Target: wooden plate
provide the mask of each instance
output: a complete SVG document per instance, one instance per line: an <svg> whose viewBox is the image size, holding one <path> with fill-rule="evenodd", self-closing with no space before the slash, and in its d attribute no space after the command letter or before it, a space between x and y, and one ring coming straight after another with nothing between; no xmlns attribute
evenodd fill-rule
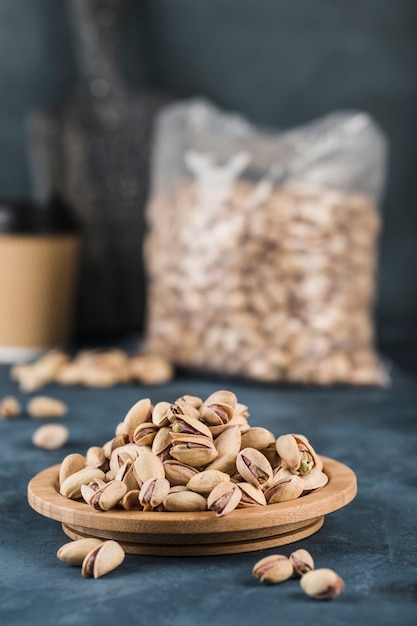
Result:
<svg viewBox="0 0 417 626"><path fill-rule="evenodd" d="M323 524L325 515L345 506L355 498L357 487L356 476L348 466L326 457L322 457L325 471L330 480L324 488L292 501L276 504L236 510L224 517L217 518L213 512L154 512L113 510L104 512L96 511L86 503L70 500L60 495L58 487L59 465L47 469L34 476L28 486L28 500L31 507L44 516L62 522L64 532L71 538L92 537L115 540L121 543L127 553L154 555L185 556L227 554L251 551L283 545L303 539L318 531Z"/></svg>

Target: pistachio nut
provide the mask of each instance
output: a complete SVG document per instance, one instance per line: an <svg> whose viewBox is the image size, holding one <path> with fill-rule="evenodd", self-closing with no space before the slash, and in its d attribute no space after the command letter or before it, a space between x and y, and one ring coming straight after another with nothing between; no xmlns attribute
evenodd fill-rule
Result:
<svg viewBox="0 0 417 626"><path fill-rule="evenodd" d="M307 550L303 549L299 549L290 554L289 558L293 565L294 570L294 574L300 577L310 571L314 570L314 561L311 555Z"/></svg>
<svg viewBox="0 0 417 626"><path fill-rule="evenodd" d="M145 398L141 399L133 405L127 413L123 421L124 423L124 432L132 437L137 426L142 423L149 421L151 418L153 408L150 398Z"/></svg>
<svg viewBox="0 0 417 626"><path fill-rule="evenodd" d="M300 464L300 453L297 441L292 434L281 435L281 436L277 438L276 443L276 449L279 456L281 460L287 467L293 471L298 471Z"/></svg>
<svg viewBox="0 0 417 626"><path fill-rule="evenodd" d="M225 516L235 509L239 504L241 500L242 494L237 484L228 481L217 484L207 497L207 507L211 510L215 512L217 517Z"/></svg>
<svg viewBox="0 0 417 626"><path fill-rule="evenodd" d="M212 440L205 436L191 435L174 435L172 447L170 451L170 455L177 460L193 467L204 467L214 460L218 455L217 451Z"/></svg>
<svg viewBox="0 0 417 626"><path fill-rule="evenodd" d="M164 401L156 403L152 411L152 422L159 428L169 425L168 415L171 405L171 403Z"/></svg>
<svg viewBox="0 0 417 626"><path fill-rule="evenodd" d="M164 461L171 458L169 452L172 445L171 431L170 427L161 427L158 431L152 443L152 452L158 456L162 461Z"/></svg>
<svg viewBox="0 0 417 626"><path fill-rule="evenodd" d="M98 478L102 480L106 479L103 471L97 468L88 468L86 467L68 476L62 483L60 486L60 494L71 499L81 499L81 485L87 485L93 480Z"/></svg>
<svg viewBox="0 0 417 626"><path fill-rule="evenodd" d="M121 481L113 480L94 492L89 500L89 504L95 509L101 511L106 511L116 507L127 492L127 486ZM84 498L83 490L81 492Z"/></svg>
<svg viewBox="0 0 417 626"><path fill-rule="evenodd" d="M146 447L143 447L141 452L134 462L133 469L134 474L139 487L140 489L145 481L151 478L165 478L165 472L163 464L159 457L152 453L150 449Z"/></svg>
<svg viewBox="0 0 417 626"><path fill-rule="evenodd" d="M212 491L215 486L222 482L226 482L230 481L230 477L228 474L215 470L206 470L194 474L187 483L187 488L191 490L206 496Z"/></svg>
<svg viewBox="0 0 417 626"><path fill-rule="evenodd" d="M189 405L193 406L194 408L199 409L203 403L203 401L200 397L191 395L183 395L174 402L176 402L180 401L185 402Z"/></svg>
<svg viewBox="0 0 417 626"><path fill-rule="evenodd" d="M130 491L138 488L138 484L136 480L134 472L133 461L127 460L120 468L116 475L114 477L115 480L119 480L123 482L126 486L128 491Z"/></svg>
<svg viewBox="0 0 417 626"><path fill-rule="evenodd" d="M102 540L94 538L85 538L69 542L61 546L57 552L57 558L62 561L70 565L81 566L86 555L104 542Z"/></svg>
<svg viewBox="0 0 417 626"><path fill-rule="evenodd" d="M192 491L186 490L177 491L169 493L165 499L164 504L164 508L169 511L178 512L204 511L207 507L207 501L202 495Z"/></svg>
<svg viewBox="0 0 417 626"><path fill-rule="evenodd" d="M32 434L32 443L36 446L44 449L51 450L59 449L67 442L69 435L69 431L66 426L59 424L49 424L51 425L46 425L39 428Z"/></svg>
<svg viewBox="0 0 417 626"><path fill-rule="evenodd" d="M133 442L138 445L143 446L151 446L154 439L158 431L158 427L152 422L144 422L136 427L133 434Z"/></svg>
<svg viewBox="0 0 417 626"><path fill-rule="evenodd" d="M94 577L95 579L103 576L109 573L121 565L125 558L125 554L120 544L112 540L102 542L99 546L93 548L85 557L82 564L82 575L86 577Z"/></svg>
<svg viewBox="0 0 417 626"><path fill-rule="evenodd" d="M85 464L89 467L95 467L102 468L106 465L108 460L102 447L96 446L92 446L87 450L86 455L86 460Z"/></svg>
<svg viewBox="0 0 417 626"><path fill-rule="evenodd" d="M222 433L218 435L214 442L219 457L223 456L228 454L237 456L241 448L241 433L239 427L235 425L236 426L231 426L225 429Z"/></svg>
<svg viewBox="0 0 417 626"><path fill-rule="evenodd" d="M68 409L65 403L53 398L46 396L36 396L29 401L27 405L27 411L32 417L39 418L55 418L62 417L67 413Z"/></svg>
<svg viewBox="0 0 417 626"><path fill-rule="evenodd" d="M262 486L268 483L272 479L273 471L269 462L261 452L253 448L245 448L239 452L236 461L236 468L243 480L257 486Z"/></svg>
<svg viewBox="0 0 417 626"><path fill-rule="evenodd" d="M327 568L322 568L308 572L301 577L300 584L305 593L311 597L318 600L326 600L336 598L345 588L344 582L338 574L332 570Z"/></svg>
<svg viewBox="0 0 417 626"><path fill-rule="evenodd" d="M293 564L286 556L275 554L263 558L257 562L253 568L252 572L255 577L259 578L260 582L268 584L277 584L289 579L293 574Z"/></svg>
<svg viewBox="0 0 417 626"><path fill-rule="evenodd" d="M184 414L171 421L172 427L172 432L176 434L188 434L208 437L209 439L213 439L213 436L209 428L202 422L197 419L188 415Z"/></svg>
<svg viewBox="0 0 417 626"><path fill-rule="evenodd" d="M274 483L273 486L266 490L265 494L268 504L273 504L296 499L303 493L304 485L302 478L297 475L292 475L291 477L283 479Z"/></svg>
<svg viewBox="0 0 417 626"><path fill-rule="evenodd" d="M139 495L140 504L144 507L144 510L153 510L162 505L170 490L170 482L165 478L151 478L143 483Z"/></svg>
<svg viewBox="0 0 417 626"><path fill-rule="evenodd" d="M21 408L20 404L16 398L12 396L5 396L0 402L0 418L11 419L17 417L21 414Z"/></svg>
<svg viewBox="0 0 417 626"><path fill-rule="evenodd" d="M264 493L261 488L254 485L250 483L244 482L239 482L238 485L241 491L241 499L239 503L239 508L246 508L254 506L265 506L267 503Z"/></svg>
<svg viewBox="0 0 417 626"><path fill-rule="evenodd" d="M178 400L172 404L167 414L168 420L172 423L176 421L180 418L186 416L190 417L196 420L199 420L200 416L199 410L192 405L182 400Z"/></svg>
<svg viewBox="0 0 417 626"><path fill-rule="evenodd" d="M195 476L199 473L197 469L173 459L166 459L163 463L166 479L167 478L172 486L186 486L191 478Z"/></svg>
<svg viewBox="0 0 417 626"><path fill-rule="evenodd" d="M273 433L267 429L262 427L251 427L250 429L241 435L241 445L242 449L248 447L256 449L262 451L272 444L275 449L275 443L276 439Z"/></svg>
<svg viewBox="0 0 417 626"><path fill-rule="evenodd" d="M61 485L67 477L85 468L85 457L78 453L73 453L66 456L61 463L59 471L59 485Z"/></svg>
<svg viewBox="0 0 417 626"><path fill-rule="evenodd" d="M232 392L223 390L220 390L210 395L205 401L200 408L201 419L211 426L214 426L228 423L232 418L234 414L234 409L237 403L236 395Z"/></svg>

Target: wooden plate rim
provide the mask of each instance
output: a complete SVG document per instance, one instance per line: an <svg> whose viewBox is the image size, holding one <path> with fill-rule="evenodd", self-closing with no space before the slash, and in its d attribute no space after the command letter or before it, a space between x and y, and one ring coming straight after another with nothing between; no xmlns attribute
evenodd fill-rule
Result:
<svg viewBox="0 0 417 626"><path fill-rule="evenodd" d="M271 527L310 519L330 513L343 507L353 500L357 492L356 474L347 466L329 457L321 457L330 482L324 488L292 501L270 505L236 510L224 517L216 518L214 512L155 512L112 510L104 512L95 511L86 503L67 499L58 493L59 464L42 471L32 478L28 485L28 502L33 509L46 517L65 523L92 529L117 530L124 532L140 532L157 534L171 533L186 534L201 533L206 531L219 533L240 530Z"/></svg>

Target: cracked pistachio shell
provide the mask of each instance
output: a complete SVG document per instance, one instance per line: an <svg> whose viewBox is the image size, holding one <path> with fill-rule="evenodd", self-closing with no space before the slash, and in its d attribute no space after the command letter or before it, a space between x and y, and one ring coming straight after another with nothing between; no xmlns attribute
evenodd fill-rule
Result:
<svg viewBox="0 0 417 626"><path fill-rule="evenodd" d="M203 403L203 401L200 397L196 396L189 395L185 395L177 399L176 402L180 401L185 402L189 405L193 406L194 408L199 409Z"/></svg>
<svg viewBox="0 0 417 626"><path fill-rule="evenodd" d="M107 458L104 451L102 447L96 446L92 446L87 450L86 455L86 460L85 464L89 467L95 467L100 468L107 463Z"/></svg>
<svg viewBox="0 0 417 626"><path fill-rule="evenodd" d="M152 413L152 422L160 428L169 425L168 415L171 405L172 404L168 402L162 401L155 404Z"/></svg>
<svg viewBox="0 0 417 626"><path fill-rule="evenodd" d="M332 570L327 568L322 568L308 572L301 577L300 584L305 593L311 597L318 600L328 600L337 597L345 588L344 582L338 574Z"/></svg>
<svg viewBox="0 0 417 626"><path fill-rule="evenodd" d="M267 448L272 443L275 449L275 437L273 433L266 428L258 427L253 427L246 432L242 434L241 439L241 445L242 449L248 447L256 449L262 451Z"/></svg>
<svg viewBox="0 0 417 626"><path fill-rule="evenodd" d="M311 555L307 550L303 549L299 549L291 553L290 557L289 557L293 565L294 570L294 574L300 577L310 571L314 570L314 561Z"/></svg>
<svg viewBox="0 0 417 626"><path fill-rule="evenodd" d="M253 484L258 487L268 483L272 479L273 473L272 467L266 457L259 451L253 448L245 448L239 452L236 461L236 468L244 481Z"/></svg>
<svg viewBox="0 0 417 626"><path fill-rule="evenodd" d="M176 421L179 417L183 416L187 416L197 420L199 420L200 415L199 410L192 405L182 400L178 400L172 404L168 413L168 419L171 423Z"/></svg>
<svg viewBox="0 0 417 626"><path fill-rule="evenodd" d="M70 565L81 566L86 555L103 543L103 541L95 538L85 538L69 542L60 547L57 553L57 558L62 561Z"/></svg>
<svg viewBox="0 0 417 626"><path fill-rule="evenodd" d="M164 506L168 511L186 512L197 511L204 511L207 507L207 501L202 495L192 491L187 490L178 491L169 493L165 499Z"/></svg>
<svg viewBox="0 0 417 626"><path fill-rule="evenodd" d="M285 555L271 555L261 559L261 560L257 562L253 568L252 572L255 577L259 578L260 582L268 584L277 584L289 579L293 574L293 564Z"/></svg>
<svg viewBox="0 0 417 626"><path fill-rule="evenodd" d="M185 414L178 416L176 420L172 421L172 432L176 434L188 434L208 437L210 439L214 438L212 434L208 427L202 422L195 418Z"/></svg>
<svg viewBox="0 0 417 626"><path fill-rule="evenodd" d="M154 439L158 431L158 427L152 422L145 422L136 426L133 436L133 440L135 444L142 446L151 446Z"/></svg>
<svg viewBox="0 0 417 626"><path fill-rule="evenodd" d="M218 405L226 405L231 406L234 410L237 405L237 399L236 395L232 392L228 390L218 390L209 395L205 400L203 405L209 406L213 404Z"/></svg>
<svg viewBox="0 0 417 626"><path fill-rule="evenodd" d="M112 455L109 464L109 469L114 477L119 473L120 469L126 465L126 463L133 463L136 457L132 457L134 456L128 452L121 449L120 453L117 448Z"/></svg>
<svg viewBox="0 0 417 626"><path fill-rule="evenodd" d="M218 453L219 458L220 457L228 454L237 456L241 448L241 434L240 430L238 426L231 426L227 428L215 439L214 444Z"/></svg>
<svg viewBox="0 0 417 626"><path fill-rule="evenodd" d="M168 453L168 451L172 444L171 431L170 427L163 427L158 430L152 444L152 452L157 455L164 455L164 453Z"/></svg>
<svg viewBox="0 0 417 626"><path fill-rule="evenodd" d="M302 493L304 489L304 483L301 477L297 475L292 475L291 477L285 478L277 482L264 493L267 500L268 504L275 504L280 502L289 501L298 498Z"/></svg>
<svg viewBox="0 0 417 626"><path fill-rule="evenodd" d="M191 465L193 467L204 467L214 460L218 455L217 451L212 440L207 437L195 435L173 435L173 444L169 454L177 460L187 465Z"/></svg>
<svg viewBox="0 0 417 626"><path fill-rule="evenodd" d="M187 484L188 489L206 496L212 491L214 487L222 482L226 482L230 481L230 477L228 474L215 470L206 470L195 474L190 479Z"/></svg>
<svg viewBox="0 0 417 626"><path fill-rule="evenodd" d="M47 424L35 430L32 436L32 443L36 446L48 450L55 450L60 448L67 442L69 435L69 431L66 426L59 424Z"/></svg>
<svg viewBox="0 0 417 626"><path fill-rule="evenodd" d="M82 566L82 576L89 577L99 578L109 573L121 565L125 558L125 554L120 544L112 540L105 541L100 545L89 552L84 558Z"/></svg>
<svg viewBox="0 0 417 626"><path fill-rule="evenodd" d="M170 484L168 480L164 478L151 478L144 482L141 488L139 496L139 501L143 507L149 507L152 509L156 508L163 503L169 492L170 488Z"/></svg>
<svg viewBox="0 0 417 626"><path fill-rule="evenodd" d="M149 448L142 447L142 451L134 462L133 469L135 477L139 487L140 488L147 479L154 478L165 478L165 472L163 464L159 457L154 454Z"/></svg>
<svg viewBox="0 0 417 626"><path fill-rule="evenodd" d="M293 434L293 435L297 442L300 453L304 450L311 456L313 463L313 468L317 468L321 470L323 469L323 464L321 458L317 454L315 450L307 438L303 435L297 434ZM310 470L306 470L308 471L300 472L305 474Z"/></svg>
<svg viewBox="0 0 417 626"><path fill-rule="evenodd" d="M213 404L209 405L203 405L200 409L201 420L210 426L220 426L228 423L232 419L233 415L233 409L231 406L224 404Z"/></svg>
<svg viewBox="0 0 417 626"><path fill-rule="evenodd" d="M163 462L163 466L165 471L165 475L168 480L172 486L186 486L190 479L194 476L198 474L198 470L190 466L173 459L170 459Z"/></svg>
<svg viewBox="0 0 417 626"><path fill-rule="evenodd" d="M151 419L152 411L153 407L150 398L141 399L132 406L126 415L123 421L124 425L124 432L130 436L133 436L135 429L138 425Z"/></svg>
<svg viewBox="0 0 417 626"><path fill-rule="evenodd" d="M133 461L128 460L120 469L113 479L122 481L126 486L128 491L130 491L138 488L138 484L135 477L133 466Z"/></svg>
<svg viewBox="0 0 417 626"><path fill-rule="evenodd" d="M220 483L211 491L207 499L207 507L211 510L215 512L217 517L225 516L237 508L241 500L242 495L240 489L237 484L236 484L229 481Z"/></svg>
<svg viewBox="0 0 417 626"><path fill-rule="evenodd" d="M105 479L105 475L103 471L97 468L88 468L86 467L67 477L60 486L60 493L65 497L72 499L81 499L81 485L87 485L97 478L103 480Z"/></svg>
<svg viewBox="0 0 417 626"><path fill-rule="evenodd" d="M59 473L59 485L61 485L67 477L85 468L85 459L83 455L76 453L65 456L61 463Z"/></svg>
<svg viewBox="0 0 417 626"><path fill-rule="evenodd" d="M238 485L240 489L242 494L241 499L239 504L239 508L246 508L254 506L265 506L267 503L264 493L260 488L250 483L243 482L239 482Z"/></svg>
<svg viewBox="0 0 417 626"><path fill-rule="evenodd" d="M95 491L89 502L90 505L97 510L107 511L116 507L127 491L126 485L120 481L114 480L96 491Z"/></svg>
<svg viewBox="0 0 417 626"><path fill-rule="evenodd" d="M300 452L298 446L297 439L291 434L287 434L281 436L277 438L276 443L276 449L278 454L282 461L287 467L293 471L297 471L300 465Z"/></svg>

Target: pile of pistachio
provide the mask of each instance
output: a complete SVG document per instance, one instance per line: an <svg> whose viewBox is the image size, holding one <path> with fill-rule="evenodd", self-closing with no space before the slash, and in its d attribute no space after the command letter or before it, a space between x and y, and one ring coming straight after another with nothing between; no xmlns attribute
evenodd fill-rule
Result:
<svg viewBox="0 0 417 626"><path fill-rule="evenodd" d="M114 437L103 445L90 447L84 455L73 453L64 458L60 467L59 482L60 493L69 499L84 500L96 510L103 511L115 508L150 511L214 511L217 516L224 516L237 508L266 505L292 500L325 486L329 478L323 471L322 461L304 435L288 434L277 437L265 427L250 427L248 407L238 402L236 395L232 391L218 390L204 400L196 396L185 395L172 402L158 402L154 406L149 398L141 399L131 407L122 422L117 425Z"/></svg>

